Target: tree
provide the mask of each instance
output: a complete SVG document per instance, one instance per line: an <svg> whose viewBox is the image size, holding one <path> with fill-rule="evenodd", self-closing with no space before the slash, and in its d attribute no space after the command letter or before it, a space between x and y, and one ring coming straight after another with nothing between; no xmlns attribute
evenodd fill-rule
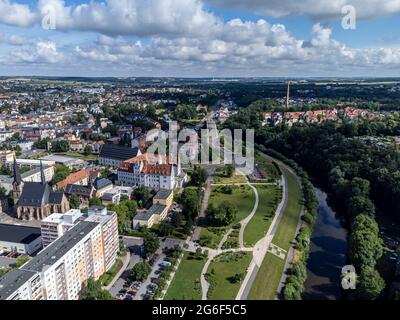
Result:
<svg viewBox="0 0 400 320"><path fill-rule="evenodd" d="M77 209L79 208L81 203L80 204L80 200L79 198L76 194L72 194L69 199L70 205L72 209Z"/></svg>
<svg viewBox="0 0 400 320"><path fill-rule="evenodd" d="M92 153L92 147L90 145L86 145L88 146L85 146L84 150L84 154L87 155L93 154Z"/></svg>
<svg viewBox="0 0 400 320"><path fill-rule="evenodd" d="M216 207L212 204L207 208L206 215L207 223L211 226L217 227L226 226L232 223L235 219L238 211L237 208L230 203L226 202L222 202L218 207Z"/></svg>
<svg viewBox="0 0 400 320"><path fill-rule="evenodd" d="M235 169L233 165L230 164L226 166L226 176L228 177L232 177Z"/></svg>
<svg viewBox="0 0 400 320"><path fill-rule="evenodd" d="M199 247L197 247L195 251L195 259L199 260L202 259L203 255L202 254L202 249Z"/></svg>
<svg viewBox="0 0 400 320"><path fill-rule="evenodd" d="M189 172L190 180L190 181L192 185L200 187L203 186L207 179L207 173L205 169L199 166L195 166L194 169Z"/></svg>
<svg viewBox="0 0 400 320"><path fill-rule="evenodd" d="M145 258L146 256L147 258L154 254L158 249L160 245L159 242L159 240L156 234L152 232L149 232L145 234L143 242Z"/></svg>
<svg viewBox="0 0 400 320"><path fill-rule="evenodd" d="M362 269L362 270L358 278L356 289L357 291L357 295L359 299L368 300L375 300L379 298L382 292L385 287L385 283L381 276L379 275L378 271L370 267L366 267Z"/></svg>
<svg viewBox="0 0 400 320"><path fill-rule="evenodd" d="M179 103L173 113L174 117L178 120L188 120L196 118L197 114L196 109L194 105L180 104Z"/></svg>
<svg viewBox="0 0 400 320"><path fill-rule="evenodd" d="M51 142L51 151L54 152L65 152L69 151L69 145L68 141L64 140L60 140L62 141L55 141Z"/></svg>
<svg viewBox="0 0 400 320"><path fill-rule="evenodd" d="M135 264L131 271L131 276L133 281L145 281L151 272L151 267L148 262L144 261Z"/></svg>
<svg viewBox="0 0 400 320"><path fill-rule="evenodd" d="M143 208L149 200L151 196L150 189L146 187L142 186L136 188L133 193L135 200L137 201L140 208Z"/></svg>
<svg viewBox="0 0 400 320"><path fill-rule="evenodd" d="M56 164L55 167L55 172L53 177L50 183L52 185L54 185L63 180L67 178L71 173L71 169L68 167L64 165L60 164Z"/></svg>
<svg viewBox="0 0 400 320"><path fill-rule="evenodd" d="M107 178L112 174L111 170L107 167L101 170L101 177L103 178Z"/></svg>
<svg viewBox="0 0 400 320"><path fill-rule="evenodd" d="M81 292L81 296L82 300L114 300L114 298L107 290L103 290L101 285L100 282L96 281L95 282L93 278L90 278L87 283L83 288Z"/></svg>
<svg viewBox="0 0 400 320"><path fill-rule="evenodd" d="M171 216L171 223L173 227L177 228L181 225L182 221L182 217L181 213L177 212L173 212Z"/></svg>
<svg viewBox="0 0 400 320"><path fill-rule="evenodd" d="M199 191L192 188L185 188L178 200L178 203L182 205L183 209L182 212L186 219L188 221L190 217L193 221L196 218L199 212L200 208L200 202Z"/></svg>
<svg viewBox="0 0 400 320"><path fill-rule="evenodd" d="M96 196L93 196L89 201L89 206L101 206L102 204L102 203L101 199Z"/></svg>
<svg viewBox="0 0 400 320"><path fill-rule="evenodd" d="M174 227L169 223L164 221L160 224L159 229L159 234L161 237L165 237L171 235L174 229Z"/></svg>
<svg viewBox="0 0 400 320"><path fill-rule="evenodd" d="M127 199L120 201L120 203L118 204L111 204L106 207L111 211L115 211L117 213L118 219L119 232L122 233L130 229L133 217L136 215L137 207L136 201Z"/></svg>
<svg viewBox="0 0 400 320"><path fill-rule="evenodd" d="M19 268L31 259L29 256L25 255L22 255L18 257L17 258L14 264L13 263L13 267L18 268Z"/></svg>
<svg viewBox="0 0 400 320"><path fill-rule="evenodd" d="M375 213L375 209L374 205L370 199L364 196L358 195L360 196L354 196L349 199L348 206L348 211L350 216L354 218L355 217L360 214L364 214L372 216L374 216Z"/></svg>
<svg viewBox="0 0 400 320"><path fill-rule="evenodd" d="M371 217L364 214L359 214L354 220L352 226L352 231L350 237L350 256L354 264L358 270L362 270L366 266L374 268L378 259L383 255L383 242L379 235L379 229L375 220Z"/></svg>
<svg viewBox="0 0 400 320"><path fill-rule="evenodd" d="M231 283L240 283L244 280L245 276L245 273L237 273L233 276L229 278L231 279L229 279Z"/></svg>

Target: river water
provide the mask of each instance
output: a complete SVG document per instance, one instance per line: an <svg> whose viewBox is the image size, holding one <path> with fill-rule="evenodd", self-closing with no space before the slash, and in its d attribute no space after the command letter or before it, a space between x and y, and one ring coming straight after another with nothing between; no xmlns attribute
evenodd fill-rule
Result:
<svg viewBox="0 0 400 320"><path fill-rule="evenodd" d="M313 232L311 242L310 255L307 266L308 277L305 286L305 292L302 299L309 300L334 300L341 299L342 295L340 281L341 269L346 264L347 242L347 231L342 220L331 208L327 203L327 194L316 188L316 195L319 201L318 217Z"/></svg>

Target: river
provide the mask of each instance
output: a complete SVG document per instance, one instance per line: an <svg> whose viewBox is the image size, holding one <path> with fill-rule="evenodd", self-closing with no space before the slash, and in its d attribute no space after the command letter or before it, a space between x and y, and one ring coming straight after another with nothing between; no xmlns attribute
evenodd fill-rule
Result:
<svg viewBox="0 0 400 320"><path fill-rule="evenodd" d="M327 203L327 194L316 188L316 195L319 201L318 217L314 227L311 242L310 255L307 266L308 277L305 286L305 292L303 298L306 300L337 300L342 298L342 293L340 283L341 268L346 265L347 241L347 231L343 222Z"/></svg>

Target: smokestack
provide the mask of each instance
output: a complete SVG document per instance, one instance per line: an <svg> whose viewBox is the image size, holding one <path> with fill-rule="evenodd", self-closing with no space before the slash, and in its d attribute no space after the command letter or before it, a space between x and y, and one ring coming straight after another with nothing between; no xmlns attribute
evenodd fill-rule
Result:
<svg viewBox="0 0 400 320"><path fill-rule="evenodd" d="M291 81L288 81L287 93L286 100L286 109L290 108L289 107L290 93L290 87Z"/></svg>

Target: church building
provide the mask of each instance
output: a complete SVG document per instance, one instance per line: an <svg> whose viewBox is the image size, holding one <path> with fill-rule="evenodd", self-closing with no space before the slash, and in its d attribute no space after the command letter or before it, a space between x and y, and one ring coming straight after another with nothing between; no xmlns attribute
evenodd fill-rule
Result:
<svg viewBox="0 0 400 320"><path fill-rule="evenodd" d="M13 194L14 202L18 219L25 220L41 220L53 213L66 213L70 208L68 200L63 192L54 192L50 186L46 181L44 174L42 164L41 167L41 182L23 182L16 159L14 157L14 166Z"/></svg>

